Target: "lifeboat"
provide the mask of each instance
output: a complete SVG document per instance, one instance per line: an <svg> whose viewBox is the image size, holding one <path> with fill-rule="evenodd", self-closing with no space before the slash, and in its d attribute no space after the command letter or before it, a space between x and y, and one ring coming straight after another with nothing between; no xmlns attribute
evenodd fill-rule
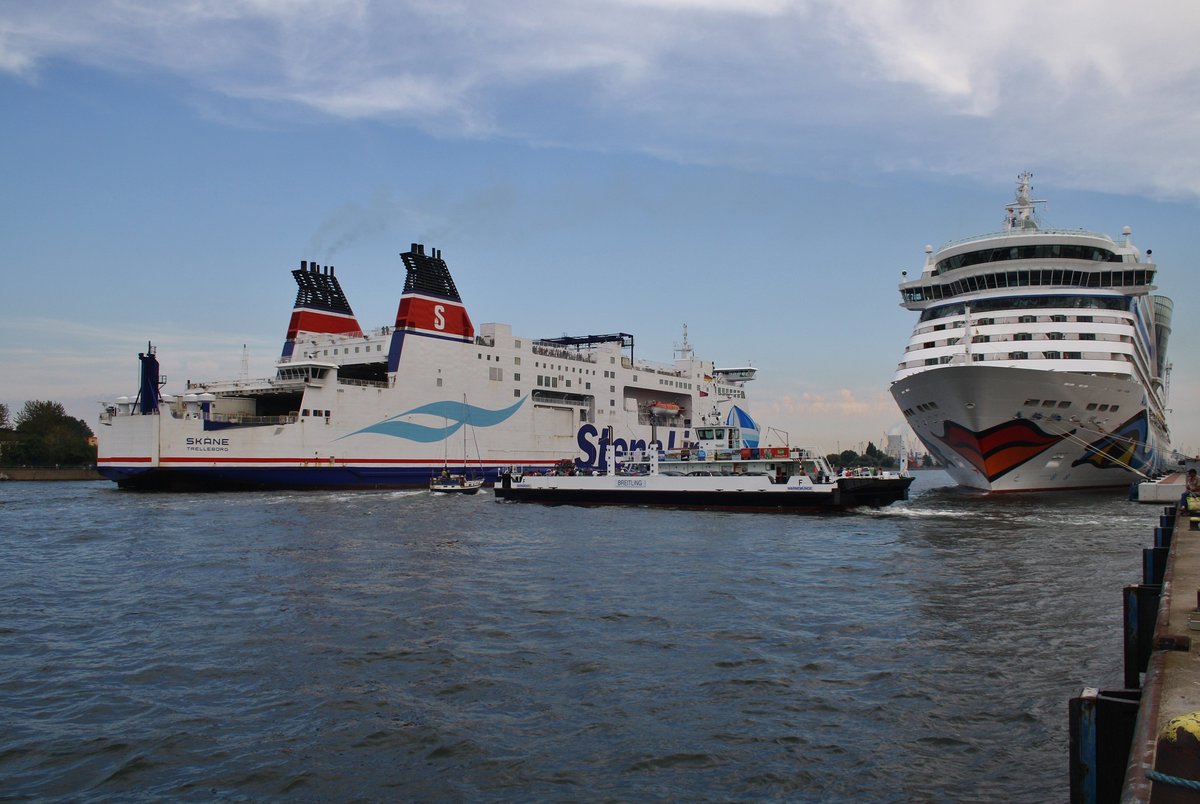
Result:
<svg viewBox="0 0 1200 804"><path fill-rule="evenodd" d="M677 404L666 402L654 401L649 404L649 410L652 415L664 417L673 417L682 414L682 408Z"/></svg>

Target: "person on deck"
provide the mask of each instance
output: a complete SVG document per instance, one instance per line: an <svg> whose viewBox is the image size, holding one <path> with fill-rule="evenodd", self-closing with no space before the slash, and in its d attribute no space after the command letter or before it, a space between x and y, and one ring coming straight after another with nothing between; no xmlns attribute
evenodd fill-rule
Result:
<svg viewBox="0 0 1200 804"><path fill-rule="evenodd" d="M1200 514L1200 479L1197 475L1197 470L1193 468L1188 470L1186 477L1186 484L1184 492L1180 495L1179 508L1184 511L1196 511Z"/></svg>

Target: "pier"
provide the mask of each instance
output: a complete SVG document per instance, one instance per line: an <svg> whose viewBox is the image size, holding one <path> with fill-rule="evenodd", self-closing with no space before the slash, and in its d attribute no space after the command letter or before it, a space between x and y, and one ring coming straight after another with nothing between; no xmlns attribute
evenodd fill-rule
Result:
<svg viewBox="0 0 1200 804"><path fill-rule="evenodd" d="M1153 535L1153 544L1143 549L1142 580L1123 589L1124 671L1123 688L1114 690L1087 688L1070 702L1070 801L1085 804L1096 802L1152 802L1156 804L1200 801L1200 533L1188 511L1179 509L1179 496L1163 509Z"/></svg>

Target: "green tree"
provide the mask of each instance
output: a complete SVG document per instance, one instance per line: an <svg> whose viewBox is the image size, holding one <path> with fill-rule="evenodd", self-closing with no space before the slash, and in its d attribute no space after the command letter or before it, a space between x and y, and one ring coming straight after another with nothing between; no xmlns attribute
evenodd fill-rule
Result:
<svg viewBox="0 0 1200 804"><path fill-rule="evenodd" d="M89 426L82 420L70 417L60 403L49 401L28 401L15 419L16 441L5 448L5 458L8 462L29 465L77 465L95 463L96 451L89 441L93 434Z"/></svg>
<svg viewBox="0 0 1200 804"><path fill-rule="evenodd" d="M6 403L0 403L0 430L6 430L11 428L10 416L8 407Z"/></svg>

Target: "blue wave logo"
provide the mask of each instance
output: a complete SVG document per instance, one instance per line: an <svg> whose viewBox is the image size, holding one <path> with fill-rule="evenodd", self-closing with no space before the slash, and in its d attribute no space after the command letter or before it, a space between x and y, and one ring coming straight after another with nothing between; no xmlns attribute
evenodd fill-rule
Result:
<svg viewBox="0 0 1200 804"><path fill-rule="evenodd" d="M499 410L491 410L469 405L464 402L442 401L421 406L348 434L342 438L365 433L380 434L422 443L433 443L450 437L465 425L477 427L491 427L506 421L524 404L526 396L510 407ZM443 419L447 424L442 427L432 427L402 420L407 416L426 415Z"/></svg>

